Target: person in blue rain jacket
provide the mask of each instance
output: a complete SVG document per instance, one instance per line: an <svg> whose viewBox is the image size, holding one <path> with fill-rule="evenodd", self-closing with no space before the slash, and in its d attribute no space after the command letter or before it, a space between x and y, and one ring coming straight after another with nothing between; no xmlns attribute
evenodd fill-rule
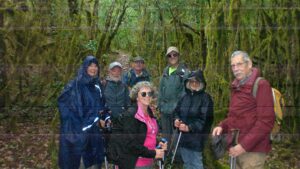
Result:
<svg viewBox="0 0 300 169"><path fill-rule="evenodd" d="M104 158L104 150L102 137L98 122L94 122L101 112L104 112L105 108L105 100L103 96L102 85L101 87L99 76L99 65L97 59L93 56L87 56L79 69L76 77L67 84L58 99L58 105L60 113L61 127L60 125L59 163L59 167L63 169L93 168L100 168ZM82 131L85 126L86 130Z"/></svg>

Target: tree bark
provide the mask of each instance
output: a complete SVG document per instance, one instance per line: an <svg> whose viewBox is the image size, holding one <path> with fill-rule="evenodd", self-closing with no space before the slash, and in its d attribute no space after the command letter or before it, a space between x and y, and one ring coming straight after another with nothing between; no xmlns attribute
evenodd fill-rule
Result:
<svg viewBox="0 0 300 169"><path fill-rule="evenodd" d="M105 51L106 52L110 50L110 46L113 39L117 33L120 26L124 18L126 11L128 7L127 2L127 0L125 0L123 4L121 13L118 18L117 22L109 36L106 44Z"/></svg>
<svg viewBox="0 0 300 169"><path fill-rule="evenodd" d="M97 58L100 58L102 54L104 48L103 47L104 43L108 33L111 23L113 12L115 8L115 0L113 0L109 10L108 11L106 20L104 30L101 34L101 35L100 39L98 43L98 47L96 55Z"/></svg>
<svg viewBox="0 0 300 169"><path fill-rule="evenodd" d="M6 46L4 40L3 32L1 30L0 32L0 112L5 112L6 103L7 93L7 92L9 92L4 89L6 85L7 81L6 70L7 65L4 63L6 63L4 58L6 51ZM3 29L4 27L4 19L3 10L0 10L0 29ZM0 6L0 8L4 8L3 1L1 1Z"/></svg>
<svg viewBox="0 0 300 169"><path fill-rule="evenodd" d="M95 0L93 10L93 19L91 19L91 36L90 34L91 39L96 39L97 37L98 23L99 21L98 17L99 19L98 15L99 9L99 0Z"/></svg>
<svg viewBox="0 0 300 169"><path fill-rule="evenodd" d="M77 0L68 0L69 12L69 16L70 14L71 19L75 19L75 17L78 13L79 9L78 8L78 4Z"/></svg>

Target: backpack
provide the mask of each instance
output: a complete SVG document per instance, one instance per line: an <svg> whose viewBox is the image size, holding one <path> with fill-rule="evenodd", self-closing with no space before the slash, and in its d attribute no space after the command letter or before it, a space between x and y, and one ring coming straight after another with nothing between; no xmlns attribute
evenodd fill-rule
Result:
<svg viewBox="0 0 300 169"><path fill-rule="evenodd" d="M279 90L272 88L272 93L274 105L275 118L275 122L273 128L271 132L270 139L273 140L276 136L279 133L283 118L283 116L285 112L284 108L285 106L285 102L283 97ZM255 99L257 91L258 87L258 84L261 79L265 79L262 77L258 77L255 82L253 88L252 93Z"/></svg>

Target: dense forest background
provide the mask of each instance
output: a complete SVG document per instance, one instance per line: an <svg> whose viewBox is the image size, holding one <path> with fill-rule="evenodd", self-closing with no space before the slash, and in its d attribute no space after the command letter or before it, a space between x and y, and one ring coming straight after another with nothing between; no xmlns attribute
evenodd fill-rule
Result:
<svg viewBox="0 0 300 169"><path fill-rule="evenodd" d="M230 69L229 57L234 50L243 50L248 52L253 60L255 65L261 69L262 76L269 80L272 85L283 93L286 103L286 111L281 132L281 137L274 144L273 150L270 154L267 166L271 168L300 168L299 156L300 146L299 136L300 130L300 2L296 0L222 0L218 1L208 0L145 0L141 1L131 0L0 0L0 146L0 168L57 168L57 163L59 116L56 100L63 87L75 74L84 57L88 55L95 55L101 61L101 77L105 76L108 64L123 55L130 57L138 55L145 57L147 67L152 75L153 82L158 86L159 78L166 63L165 52L168 46L174 45L178 47L181 53L181 61L186 63L191 70L202 69L205 73L208 84L207 90L213 97L215 104L215 124L226 116L229 96L229 85L233 78ZM205 161L207 168L228 168L226 159L215 161L211 159L209 149L205 153Z"/></svg>

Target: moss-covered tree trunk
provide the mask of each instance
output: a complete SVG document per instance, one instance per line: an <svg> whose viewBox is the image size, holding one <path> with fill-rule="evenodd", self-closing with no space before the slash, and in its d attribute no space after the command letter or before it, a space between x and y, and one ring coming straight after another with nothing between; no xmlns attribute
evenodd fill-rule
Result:
<svg viewBox="0 0 300 169"><path fill-rule="evenodd" d="M8 92L5 88L7 84L7 78L6 73L7 63L4 58L5 56L6 50L6 46L4 40L4 33L3 31L0 31L0 112L2 112L2 115L7 113L5 113L6 108L5 110L6 104L6 100L8 97ZM2 10L4 7L4 0L1 0L0 3L0 30L2 30L4 27L4 10ZM0 116L1 118L1 114Z"/></svg>

